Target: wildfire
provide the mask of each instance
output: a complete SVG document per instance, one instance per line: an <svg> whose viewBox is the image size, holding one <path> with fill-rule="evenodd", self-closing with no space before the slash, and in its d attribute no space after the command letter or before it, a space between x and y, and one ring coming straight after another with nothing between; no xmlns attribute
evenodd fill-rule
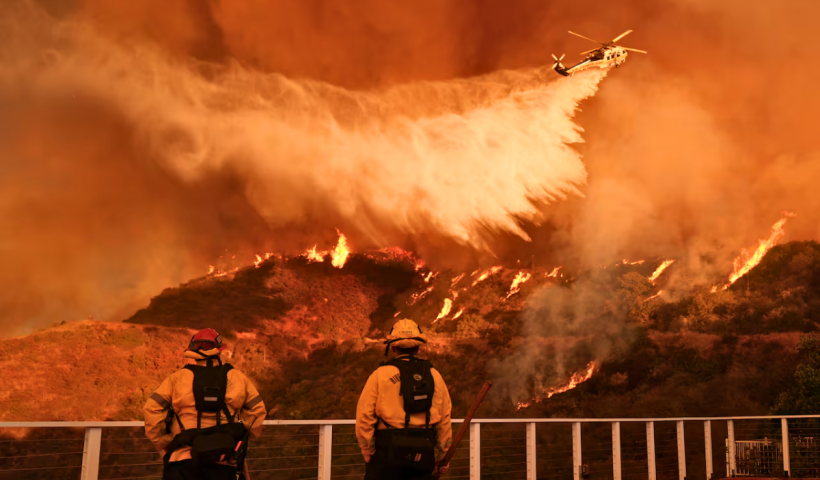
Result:
<svg viewBox="0 0 820 480"><path fill-rule="evenodd" d="M514 279L512 283L509 291L505 299L505 300L512 296L520 291L520 286L531 278L531 274L529 273L524 274L524 272L519 272Z"/></svg>
<svg viewBox="0 0 820 480"><path fill-rule="evenodd" d="M772 232L770 236L767 240L761 240L758 247L751 255L744 249L738 257L734 261L734 271L730 276L728 282L721 288L724 290L734 283L741 277L747 273L761 262L763 258L770 249L776 245L779 240L785 233L784 227L788 218L797 216L790 212L783 212L783 217L771 227ZM717 288L713 288L713 293L716 289Z"/></svg>
<svg viewBox="0 0 820 480"><path fill-rule="evenodd" d="M620 264L616 264L616 266L621 265L621 266L632 265L639 265L644 263L645 262L644 260L640 260L631 262L627 259L623 259L621 263Z"/></svg>
<svg viewBox="0 0 820 480"><path fill-rule="evenodd" d="M452 306L453 301L448 298L444 300L444 304L442 309L437 318L432 322L435 323L442 318L446 316L450 313Z"/></svg>
<svg viewBox="0 0 820 480"><path fill-rule="evenodd" d="M431 286L424 290L424 291L412 294L410 298L407 303L408 305L412 305L419 301L420 300L429 293L435 288L432 284Z"/></svg>
<svg viewBox="0 0 820 480"><path fill-rule="evenodd" d="M458 318L463 314L464 310L462 307L453 317L453 321L454 320Z"/></svg>
<svg viewBox="0 0 820 480"><path fill-rule="evenodd" d="M557 394L566 392L575 388L580 384L590 379L595 371L596 366L594 361L589 363L584 371L579 371L572 375L568 383L562 386L552 388L541 394L537 395L529 402L519 402L517 405L517 410L528 407L533 403L537 403L544 399L548 399Z"/></svg>
<svg viewBox="0 0 820 480"><path fill-rule="evenodd" d="M659 277L671 264L675 262L675 260L664 260L661 264L652 274L649 278L649 281L654 284Z"/></svg>
<svg viewBox="0 0 820 480"><path fill-rule="evenodd" d="M341 233L337 231L339 237L337 245L331 253L331 263L334 267L339 268L343 268L350 253L347 243L346 237Z"/></svg>
<svg viewBox="0 0 820 480"><path fill-rule="evenodd" d="M345 235L337 230L339 237L337 245L330 251L317 251L317 246L316 245L302 254L307 258L308 263L319 262L319 263L324 262L325 256L330 255L331 257L331 264L337 268L342 268L345 264L350 252Z"/></svg>
<svg viewBox="0 0 820 480"><path fill-rule="evenodd" d="M451 280L451 287L455 286L460 280L464 278L465 274L463 273L459 275Z"/></svg>
<svg viewBox="0 0 820 480"><path fill-rule="evenodd" d="M561 266L557 266L559 267L556 267L549 273L544 276L549 277L557 278L559 274L559 270L563 267Z"/></svg>
<svg viewBox="0 0 820 480"><path fill-rule="evenodd" d="M491 275L492 275L496 273L502 269L502 267L500 266L497 266L493 267L489 268L491 269L486 270L473 282L472 286L474 286L486 279ZM473 276L475 273L474 271Z"/></svg>
<svg viewBox="0 0 820 480"><path fill-rule="evenodd" d="M644 302L646 302L655 298L659 297L663 292L663 290L660 290L655 294L645 299Z"/></svg>
<svg viewBox="0 0 820 480"><path fill-rule="evenodd" d="M320 262L320 263L324 261L324 256L327 252L316 252L316 244L313 248L305 252L304 256L306 256L309 263L316 262Z"/></svg>
<svg viewBox="0 0 820 480"><path fill-rule="evenodd" d="M215 271L215 267L213 265L209 265L209 269L208 274L209 275L213 274Z"/></svg>
<svg viewBox="0 0 820 480"><path fill-rule="evenodd" d="M424 280L425 283L429 283L429 282L431 279L437 277L440 272L433 273L431 270L425 277Z"/></svg>

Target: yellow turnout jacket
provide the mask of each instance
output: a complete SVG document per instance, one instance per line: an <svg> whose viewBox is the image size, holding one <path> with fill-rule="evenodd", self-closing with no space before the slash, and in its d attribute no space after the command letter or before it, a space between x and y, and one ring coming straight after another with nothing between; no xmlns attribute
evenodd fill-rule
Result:
<svg viewBox="0 0 820 480"><path fill-rule="evenodd" d="M367 463L375 451L375 436L377 416L395 428L403 428L405 421L404 401L400 391L401 386L399 369L391 365L386 365L378 368L369 378L359 399L356 418L356 435L364 458ZM430 410L430 423L437 429L436 459L440 460L452 443L451 416L452 404L445 382L437 370L433 367L431 371L435 384L432 406ZM426 415L422 412L410 415L410 428L425 426ZM387 428L382 422L378 422L378 430ZM400 359L407 356L399 356Z"/></svg>
<svg viewBox="0 0 820 480"><path fill-rule="evenodd" d="M186 369L180 369L165 379L160 386L151 396L144 406L145 427L146 435L159 451L163 452L175 436L181 432L176 419L172 422L172 434L165 434L165 418L171 405L186 429L197 429L197 414L193 389L193 373ZM230 412L237 420L241 419L246 426L251 426L250 438L258 438L261 433L266 412L265 406L257 390L248 378L238 370L232 369L228 373L225 402ZM190 459L190 447L184 447L173 452L170 459L171 462ZM194 352L185 351L186 364L206 365L199 355ZM206 413L202 415L202 429L216 425L216 413ZM222 425L228 422L223 412L219 412ZM214 355L219 351L215 350L203 352L207 355Z"/></svg>

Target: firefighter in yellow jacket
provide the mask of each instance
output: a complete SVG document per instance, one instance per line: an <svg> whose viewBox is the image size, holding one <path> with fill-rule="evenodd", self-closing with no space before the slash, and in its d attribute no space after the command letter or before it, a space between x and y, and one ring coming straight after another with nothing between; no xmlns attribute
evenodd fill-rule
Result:
<svg viewBox="0 0 820 480"><path fill-rule="evenodd" d="M356 436L367 466L365 480L420 480L431 479L437 467L440 474L446 473L449 466L436 467L436 462L444 456L452 441L451 418L451 400L443 378L430 362L416 357L421 345L427 341L419 326L413 320L401 319L394 325L386 341L385 356L391 348L395 358L382 364L369 378L359 399L356 418Z"/></svg>
<svg viewBox="0 0 820 480"><path fill-rule="evenodd" d="M236 480L238 465L241 471L243 465L237 464L249 438L259 438L266 413L265 406L256 388L243 373L222 362L221 353L226 347L217 332L211 329L204 329L194 335L184 355L186 366L166 378L145 404L144 411L146 436L164 456L163 480L201 479L214 480Z"/></svg>

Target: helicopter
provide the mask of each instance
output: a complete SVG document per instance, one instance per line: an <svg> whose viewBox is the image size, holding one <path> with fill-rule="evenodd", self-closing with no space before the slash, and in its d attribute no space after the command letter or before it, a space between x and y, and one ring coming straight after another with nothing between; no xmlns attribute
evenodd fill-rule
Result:
<svg viewBox="0 0 820 480"><path fill-rule="evenodd" d="M587 37L571 31L568 33L580 37L595 43L599 43L603 46L583 52L580 55L587 55L585 59L573 66L568 68L564 66L561 62L565 56L565 54L558 58L553 54L552 56L555 61L553 68L559 74L565 76L570 76L580 71L595 67L606 68L613 66L618 67L624 62L629 51L647 54L648 52L642 50L615 45L616 42L631 33L633 30L628 30L610 41L605 43L597 41Z"/></svg>

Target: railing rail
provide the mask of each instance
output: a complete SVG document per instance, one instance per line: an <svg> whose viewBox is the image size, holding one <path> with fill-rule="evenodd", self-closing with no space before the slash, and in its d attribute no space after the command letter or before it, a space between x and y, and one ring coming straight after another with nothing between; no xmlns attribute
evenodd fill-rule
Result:
<svg viewBox="0 0 820 480"><path fill-rule="evenodd" d="M791 476L794 464L799 476L811 476L820 473L820 442L814 442L820 435L820 415L780 416L642 418L576 418L474 419L459 458L470 463L455 468L450 478L519 478L530 480L561 477L566 480L584 480L591 476L617 479L638 477L655 480L659 478L685 480L694 478L711 480L714 474L713 451L713 422L726 422L726 435L721 442L726 444L726 476ZM276 451L276 456L262 453L250 462L288 459L313 460L314 464L287 468L261 467L256 472L274 472L290 470L288 478L313 478L321 480L361 476L363 465L351 427L356 423L352 420L265 420L266 429L286 427L297 428L299 433L262 436L286 439L257 449ZM0 466L0 476L25 472L55 469L80 469L81 480L106 480L100 474L101 468L161 465L155 452L144 449L137 451L103 451L103 441L140 440L135 437L103 439L103 431L107 429L144 427L143 422L135 421L106 422L0 422L0 435L6 429L37 429L64 428L85 429L85 437L72 439L2 439L7 443L61 441L83 443L82 451L13 454L0 454L0 460L39 459L82 454L82 465ZM141 463L101 465L101 455L142 455L154 458ZM585 428L604 432L606 448L592 448L585 459L582 445L602 437L583 433ZM645 448L643 439L629 440L625 449L623 428L645 428ZM695 429L703 428L703 447L693 448L691 442L699 442L700 434L693 436L685 433L687 425ZM549 429L566 428L563 442ZM689 461L702 456L705 461L696 470ZM645 450L645 474L636 473L642 463L639 458ZM293 471L316 472L309 477L293 477ZM507 436L491 428L510 427ZM560 456L539 460L545 452ZM486 426L485 439L482 443L482 426ZM556 442L563 443L564 449L556 448ZM539 474L540 466L548 475ZM597 463L590 472L590 462ZM334 443L334 438L347 438ZM799 457L791 458L794 451ZM507 462L496 463L499 458Z"/></svg>

